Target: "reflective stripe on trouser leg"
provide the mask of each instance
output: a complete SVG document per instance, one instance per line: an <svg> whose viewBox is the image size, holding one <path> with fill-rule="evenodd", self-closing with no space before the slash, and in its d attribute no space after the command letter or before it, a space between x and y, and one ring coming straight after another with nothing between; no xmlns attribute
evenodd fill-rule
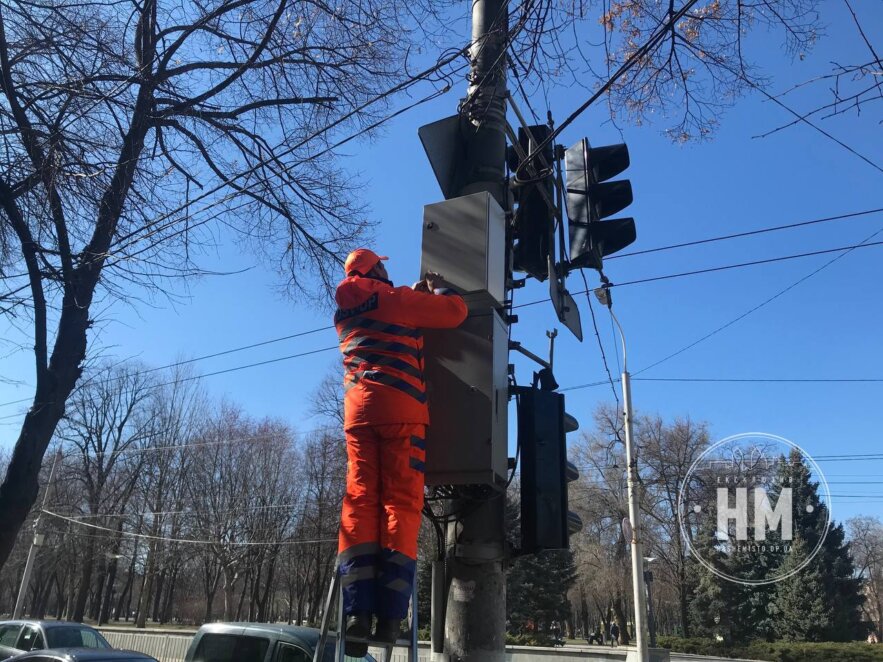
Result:
<svg viewBox="0 0 883 662"><path fill-rule="evenodd" d="M381 568L378 584L377 602L379 618L401 620L407 616L416 569L416 560L396 551L384 548L381 554Z"/></svg>
<svg viewBox="0 0 883 662"><path fill-rule="evenodd" d="M374 613L377 601L376 588L380 547L375 543L363 543L351 547L338 555L338 569L341 579L341 588L344 605L344 613L348 615L357 612L367 612Z"/></svg>
<svg viewBox="0 0 883 662"><path fill-rule="evenodd" d="M394 426L379 426L375 428L381 437L381 501L383 505L385 520L381 522L381 544L382 548L377 597L377 613L380 618L401 619L406 616L416 567L417 541L423 503L425 448L425 425L398 425Z"/></svg>
<svg viewBox="0 0 883 662"><path fill-rule="evenodd" d="M347 615L361 611L374 613L376 609L376 579L379 560L381 519L380 514L380 439L371 428L357 428L346 431L348 463L346 492L343 503L339 535L338 562L340 569L344 611Z"/></svg>

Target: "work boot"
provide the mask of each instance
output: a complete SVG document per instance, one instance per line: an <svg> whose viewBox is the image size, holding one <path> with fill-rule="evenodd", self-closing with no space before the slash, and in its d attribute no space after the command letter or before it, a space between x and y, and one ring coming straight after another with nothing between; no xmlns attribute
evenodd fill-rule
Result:
<svg viewBox="0 0 883 662"><path fill-rule="evenodd" d="M379 642L386 643L393 643L398 640L401 634L401 621L397 619L378 619L374 639Z"/></svg>
<svg viewBox="0 0 883 662"><path fill-rule="evenodd" d="M351 657L362 657L366 655L368 651L367 639L370 635L371 625L371 614L368 612L357 612L347 617L346 622L346 631L345 654ZM362 640L356 642L354 639Z"/></svg>

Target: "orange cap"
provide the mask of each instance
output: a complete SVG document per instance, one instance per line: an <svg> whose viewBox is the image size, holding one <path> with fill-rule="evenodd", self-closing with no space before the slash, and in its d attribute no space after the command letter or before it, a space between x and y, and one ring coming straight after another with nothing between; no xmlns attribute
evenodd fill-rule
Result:
<svg viewBox="0 0 883 662"><path fill-rule="evenodd" d="M388 257L378 255L369 249L364 248L360 248L351 252L346 259L344 266L345 272L348 277L353 271L363 275L368 273L379 261L388 259Z"/></svg>

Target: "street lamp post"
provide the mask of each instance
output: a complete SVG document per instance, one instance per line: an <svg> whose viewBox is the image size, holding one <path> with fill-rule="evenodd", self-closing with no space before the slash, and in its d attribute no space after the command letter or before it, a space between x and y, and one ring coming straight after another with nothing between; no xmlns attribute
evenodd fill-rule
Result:
<svg viewBox="0 0 883 662"><path fill-rule="evenodd" d="M41 510L34 523L34 535L31 546L29 550L21 583L18 593L12 616L13 619L19 619L23 610L24 600L26 595L38 548L43 545L45 536L40 531L40 523L42 512L46 505L49 493L52 487L52 483L58 461L61 457L61 450L59 449L54 458L43 499L41 506Z"/></svg>
<svg viewBox="0 0 883 662"><path fill-rule="evenodd" d="M609 291L606 287L597 288L594 292L599 301L607 307L615 324L619 331L623 352L623 368L621 377L623 401L623 416L627 470L627 483L630 531L633 595L635 610L635 635L638 658L641 662L648 662L649 658L647 635L647 613L646 590L644 583L643 564L643 546L641 532L639 493L639 480L636 455L633 438L632 422L633 414L631 396L630 376L627 369L627 356L625 339L623 329L612 310L612 304Z"/></svg>

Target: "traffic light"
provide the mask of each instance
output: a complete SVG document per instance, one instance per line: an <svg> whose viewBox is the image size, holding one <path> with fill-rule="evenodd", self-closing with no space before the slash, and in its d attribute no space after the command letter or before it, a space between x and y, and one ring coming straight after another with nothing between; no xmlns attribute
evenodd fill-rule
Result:
<svg viewBox="0 0 883 662"><path fill-rule="evenodd" d="M565 151L566 191L566 204L569 223L571 268L591 267L600 271L603 266L603 258L620 250L636 240L636 231L633 217L603 220L627 207L633 200L630 180L606 181L621 173L630 165L627 145L622 144L591 148L588 139L584 138Z"/></svg>
<svg viewBox="0 0 883 662"><path fill-rule="evenodd" d="M578 515L568 510L568 484L579 477L578 469L566 459L566 434L579 428L576 419L564 412L564 395L548 390L524 387L518 389L518 436L521 452L521 554L534 553L546 549L568 549L570 536L582 529L582 523Z"/></svg>
<svg viewBox="0 0 883 662"><path fill-rule="evenodd" d="M515 213L515 242L513 248L513 268L517 271L522 271L542 281L548 277L548 257L552 249L552 232L554 221L554 211L550 204L554 199L553 147L551 143L531 160L532 170L522 160L514 146L508 147L507 158L510 170L517 174L511 186L517 206ZM529 155L550 135L551 129L544 124L519 129L518 138L521 154Z"/></svg>

